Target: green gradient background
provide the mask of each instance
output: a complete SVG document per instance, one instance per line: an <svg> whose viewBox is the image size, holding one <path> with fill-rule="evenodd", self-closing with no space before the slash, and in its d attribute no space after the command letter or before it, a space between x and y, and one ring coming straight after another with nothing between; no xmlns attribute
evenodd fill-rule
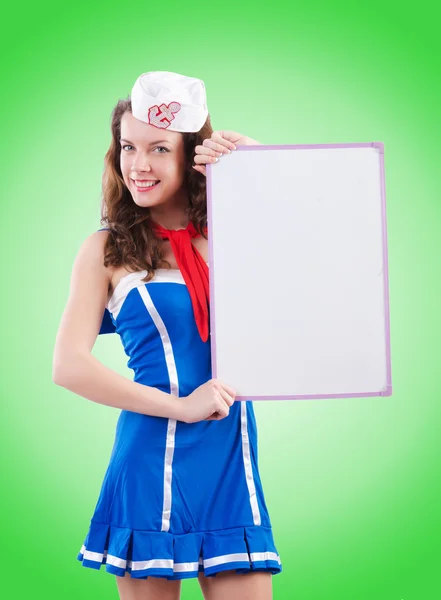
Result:
<svg viewBox="0 0 441 600"><path fill-rule="evenodd" d="M68 294L72 263L83 239L99 227L100 183L104 156L110 140L110 113L118 98L127 96L138 74L151 70L170 70L204 79L214 129L233 129L267 144L330 143L384 141L385 147L393 396L384 398L329 399L306 401L254 402L259 429L260 470L284 572L273 578L275 600L434 600L441 597L440 564L440 360L440 152L440 18L434 3L371 2L367 5L316 2L297 9L278 3L245 5L228 1L187 5L173 1L165 3L90 3L62 8L57 4L9 5L2 28L2 168L1 232L2 260L2 393L4 414L1 420L2 480L2 590L5 598L30 598L92 600L118 598L114 575L83 568L75 558L84 540L110 455L119 410L92 403L52 383L51 368L54 340ZM93 354L120 373L132 378L118 336L99 336ZM201 598L196 579L182 582L182 599Z"/></svg>

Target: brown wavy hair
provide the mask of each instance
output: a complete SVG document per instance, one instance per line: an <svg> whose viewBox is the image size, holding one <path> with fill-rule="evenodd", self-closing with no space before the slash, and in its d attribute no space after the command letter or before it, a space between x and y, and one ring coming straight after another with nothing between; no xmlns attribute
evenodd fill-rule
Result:
<svg viewBox="0 0 441 600"><path fill-rule="evenodd" d="M127 112L132 112L130 96L125 99L119 100L112 112L111 119L112 140L104 159L105 164L102 179L101 225L110 229L104 252L104 266L126 266L132 271L147 270L147 275L142 281L151 281L156 269L171 267L170 263L163 259L160 241L153 233L149 219L150 211L148 207L140 207L134 201L123 179L120 164L120 156L121 118ZM203 229L207 226L206 177L192 168L194 161L194 150L196 145L202 145L204 138L210 138L213 132L209 114L204 125L197 133L181 133L184 139L185 167L184 184L188 192L189 200L189 219L201 235L208 239Z"/></svg>

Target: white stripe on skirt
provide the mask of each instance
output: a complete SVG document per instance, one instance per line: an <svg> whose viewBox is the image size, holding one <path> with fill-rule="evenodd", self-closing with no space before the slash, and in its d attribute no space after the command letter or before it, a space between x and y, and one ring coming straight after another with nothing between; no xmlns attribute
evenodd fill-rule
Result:
<svg viewBox="0 0 441 600"><path fill-rule="evenodd" d="M161 568L168 569L173 568L173 572L193 572L198 570L200 564L207 568L218 565L236 562L250 562L251 557L251 562L270 561L276 561L280 566L281 560L277 553L273 552L254 552L249 555L245 553L221 555L207 559L200 558L199 562L174 563L172 559L152 559L145 561L129 561L107 554L107 551L100 553L87 551L84 544L79 552L83 555L84 559L100 563L105 559L107 564L113 565L124 569L129 568L134 571L142 570L150 568Z"/></svg>
<svg viewBox="0 0 441 600"><path fill-rule="evenodd" d="M157 310L147 289L147 286L138 287L139 293L151 317L157 328L162 340L170 383L170 394L179 397L179 387L177 370L172 347L169 335L162 319ZM164 491L162 521L162 531L169 531L171 514L172 498L172 467L175 442L175 434L177 421L173 418L168 420L164 467Z"/></svg>
<svg viewBox="0 0 441 600"><path fill-rule="evenodd" d="M249 492L249 496L251 508L255 525L261 525L261 518L257 498L252 467L250 451L250 446L247 422L247 410L246 401L241 401L241 425L242 445L244 466L247 484Z"/></svg>

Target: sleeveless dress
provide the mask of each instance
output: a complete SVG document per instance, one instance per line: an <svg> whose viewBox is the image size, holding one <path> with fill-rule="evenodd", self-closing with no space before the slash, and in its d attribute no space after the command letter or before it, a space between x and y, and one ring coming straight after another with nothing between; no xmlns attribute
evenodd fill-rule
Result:
<svg viewBox="0 0 441 600"><path fill-rule="evenodd" d="M104 564L107 572L121 577L128 571L133 578L162 577L171 580L197 577L199 572L212 577L219 572L233 569L240 573L267 571L277 575L283 569L275 544L258 469L257 430L252 401L236 401L230 408L229 416L219 421L202 421L190 424L170 418L158 417L122 410L118 418L113 449L86 537L77 557L84 567L99 569ZM141 281L147 271L132 272L121 279L107 305L99 334L116 332L120 337L136 382L154 387L178 397L187 396L212 377L210 339L203 343L197 330L190 296L180 270L159 268L149 283Z"/></svg>

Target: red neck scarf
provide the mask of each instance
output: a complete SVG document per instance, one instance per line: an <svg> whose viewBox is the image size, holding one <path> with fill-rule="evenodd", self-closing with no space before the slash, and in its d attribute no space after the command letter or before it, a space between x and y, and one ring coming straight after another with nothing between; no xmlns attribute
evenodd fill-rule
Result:
<svg viewBox="0 0 441 600"><path fill-rule="evenodd" d="M209 334L209 270L203 258L195 246L191 242L191 238L200 237L200 235L190 221L188 225L185 229L173 230L166 229L154 221L151 221L153 231L157 237L170 240L171 248L176 259L179 268L182 274L191 298L195 318L198 330L202 341L207 342Z"/></svg>

